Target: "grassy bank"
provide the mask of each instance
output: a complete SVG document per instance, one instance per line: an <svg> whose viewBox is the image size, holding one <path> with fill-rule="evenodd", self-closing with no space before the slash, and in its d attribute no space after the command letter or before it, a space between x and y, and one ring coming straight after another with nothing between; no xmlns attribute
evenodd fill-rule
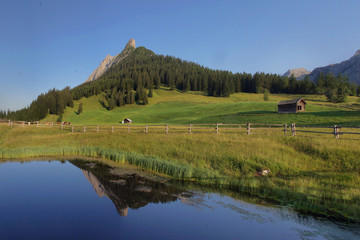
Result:
<svg viewBox="0 0 360 240"><path fill-rule="evenodd" d="M260 196L275 200L281 204L294 206L296 209L331 216L339 217L360 222L360 164L359 160L360 154L359 141L341 140L336 140L332 138L308 138L279 136L220 134L216 135L202 134L122 134L100 133L85 133L74 134L54 128L10 128L6 126L0 126L0 158L5 159L50 156L68 156L73 155L104 158L119 162L124 162L136 165L149 170L167 175L175 178L199 181L208 184L220 184L241 192L247 192ZM270 175L266 177L258 177L254 174L261 169L271 169Z"/></svg>

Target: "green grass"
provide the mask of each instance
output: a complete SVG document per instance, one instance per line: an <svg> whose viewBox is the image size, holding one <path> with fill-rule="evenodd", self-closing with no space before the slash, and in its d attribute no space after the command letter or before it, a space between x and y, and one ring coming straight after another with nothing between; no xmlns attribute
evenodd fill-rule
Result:
<svg viewBox="0 0 360 240"><path fill-rule="evenodd" d="M278 94L272 94L269 101L263 101L263 94L259 94L241 93L233 94L228 98L208 97L199 92L190 92L184 93L177 91L171 91L165 88L154 91L154 97L149 100L149 105L128 105L109 111L102 107L98 100L102 98L101 95L84 98L76 102L74 108L67 108L63 116L63 121L71 122L75 124L118 124L125 118L129 118L133 120L135 124L178 124L201 123L245 123L249 122L264 123L279 123L281 124L294 122L298 124L313 125L360 125L360 104L356 102L358 97L348 97L348 103L340 104L334 104L326 102L325 96L307 95L309 96ZM277 104L280 101L298 98L303 97L308 103L305 113L291 114L277 114ZM42 122L49 121L56 122L57 116L53 115L49 115ZM75 114L81 101L83 104L83 113L80 115Z"/></svg>
<svg viewBox="0 0 360 240"><path fill-rule="evenodd" d="M298 210L346 219L360 222L360 164L359 160L360 154L359 141L329 138L287 137L283 136L259 135L217 134L145 134L135 133L125 134L97 133L72 133L55 128L18 127L12 128L5 126L0 126L0 158L5 159L16 158L70 156L75 155L80 156L105 158L120 163L128 163L139 166L145 169L170 176L174 178L195 181L206 184L214 184L242 192L247 192L255 195L274 200L284 205L294 206ZM256 170L267 168L271 170L269 177L255 177Z"/></svg>

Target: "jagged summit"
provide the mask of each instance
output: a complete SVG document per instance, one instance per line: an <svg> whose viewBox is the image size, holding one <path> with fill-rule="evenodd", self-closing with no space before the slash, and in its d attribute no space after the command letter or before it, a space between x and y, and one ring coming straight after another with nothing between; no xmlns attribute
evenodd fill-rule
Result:
<svg viewBox="0 0 360 240"><path fill-rule="evenodd" d="M85 82L90 82L95 80L99 78L112 66L122 61L136 48L135 41L134 39L130 39L127 43L123 51L115 56L107 55L104 60L102 60L100 64L91 74Z"/></svg>
<svg viewBox="0 0 360 240"><path fill-rule="evenodd" d="M134 39L130 39L126 45L125 48L128 46L132 46L132 47L136 48L135 41Z"/></svg>
<svg viewBox="0 0 360 240"><path fill-rule="evenodd" d="M353 57L358 56L360 55L360 49L358 50L357 50L355 54L354 53Z"/></svg>

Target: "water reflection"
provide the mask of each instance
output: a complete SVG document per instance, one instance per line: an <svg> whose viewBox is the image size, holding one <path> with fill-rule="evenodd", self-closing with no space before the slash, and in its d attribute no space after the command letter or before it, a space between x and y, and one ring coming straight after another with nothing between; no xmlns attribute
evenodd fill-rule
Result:
<svg viewBox="0 0 360 240"><path fill-rule="evenodd" d="M78 160L70 162L81 170L84 175L100 198L107 197L113 202L120 216L128 216L128 208L135 209L143 207L150 203L161 203L180 202L183 206L187 206L202 211L209 212L214 212L221 216L225 211L229 218L241 220L241 224L250 224L246 230L256 231L256 228L260 226L272 226L275 234L288 231L291 236L296 236L302 239L352 239L359 235L359 227L348 223L344 224L331 222L326 219L317 218L301 214L295 211L291 208L283 207L276 207L263 199L224 188L219 188L215 189L210 186L202 186L197 184L178 181L170 181L141 174L134 170L112 167L99 163ZM270 239L277 239L272 237L267 237Z"/></svg>
<svg viewBox="0 0 360 240"><path fill-rule="evenodd" d="M79 160L61 162L55 160L48 163L44 161L27 162L23 164L12 162L0 165L0 239L119 239L268 239L360 239L360 229L358 225L346 223L339 223L300 214L290 208L278 207L262 199L224 188L214 188L204 185L200 186L194 183L173 181L142 173L132 168L112 167L101 163Z"/></svg>
<svg viewBox="0 0 360 240"><path fill-rule="evenodd" d="M153 179L149 176L141 175L140 173L130 169L122 168L114 168L101 163L88 162L80 160L72 160L71 163L77 167L80 168L84 175L100 198L107 197L113 202L120 216L128 216L128 208L137 209L145 206L149 203L165 203L177 201L178 198L187 198L192 195L188 192L185 192L173 186L158 178Z"/></svg>

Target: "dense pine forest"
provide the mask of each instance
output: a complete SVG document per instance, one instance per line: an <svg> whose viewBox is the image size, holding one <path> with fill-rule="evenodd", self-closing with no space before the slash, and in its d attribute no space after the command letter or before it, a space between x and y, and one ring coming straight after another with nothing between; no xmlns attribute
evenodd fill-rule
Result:
<svg viewBox="0 0 360 240"><path fill-rule="evenodd" d="M262 93L266 92L275 93L300 94L325 94L330 102L343 102L348 95L360 95L360 87L354 83L350 84L345 76L321 75L315 83L306 78L302 80L297 80L293 77L284 77L274 74L257 73L253 74L243 73L234 73L227 71L213 70L194 63L170 56L157 55L143 47L138 47L123 61L112 67L97 80L82 84L72 89L68 87L62 90L49 90L46 94L42 94L27 107L17 111L0 111L0 119L35 121L44 118L48 113L60 115L57 121L61 121L62 114L66 106L73 107L73 100L78 100L82 98L105 93L101 103L104 107L110 110L117 106L136 103L148 104L148 100L153 94L153 89L157 89L161 86L168 86L171 90L190 91L200 91L209 96L222 97L228 97L233 93L243 92L252 93Z"/></svg>
<svg viewBox="0 0 360 240"><path fill-rule="evenodd" d="M7 119L25 121L36 121L41 119L45 117L47 113L59 115L59 119L61 122L61 117L64 110L66 106L72 107L74 106L73 101L73 97L70 88L71 87L67 87L62 90L51 89L47 93L39 95L36 100L31 103L30 106L16 111L0 111L0 119Z"/></svg>

